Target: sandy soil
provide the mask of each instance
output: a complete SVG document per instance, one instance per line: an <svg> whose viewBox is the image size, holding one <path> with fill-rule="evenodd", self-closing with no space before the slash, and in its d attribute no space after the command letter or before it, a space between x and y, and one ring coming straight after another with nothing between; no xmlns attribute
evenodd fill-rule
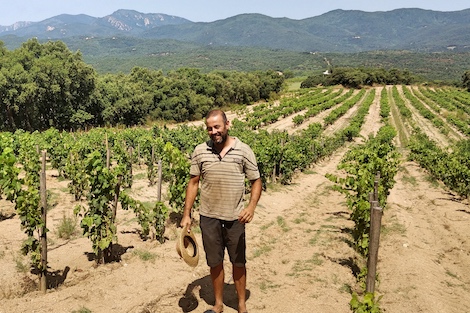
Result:
<svg viewBox="0 0 470 313"><path fill-rule="evenodd" d="M86 308L95 313L120 312L145 313L203 312L213 304L212 290L202 248L200 264L194 268L187 266L176 253L175 244L178 230L174 221L168 223L165 243L161 244L156 241L143 241L139 236L139 227L132 212L118 210L118 243L115 247L121 261L96 267L91 257L91 241L80 236L64 241L57 236L57 226L65 216L71 217L75 203L72 196L67 193L67 181L59 181L52 170L47 175L47 186L57 203L48 214L50 288L45 295L37 291L37 278L27 269L27 259L18 254L24 235L10 203L0 201L0 244L0 313L41 312L78 312ZM331 189L332 183L324 177L326 173L336 173L338 164L349 146L345 146L330 157L298 175L290 186L273 186L263 193L253 222L247 226L248 254L248 307L250 312L320 312L327 313L349 312L350 291L357 290L355 275L362 264L350 245L352 224L344 197ZM379 254L377 294L382 296L379 304L384 312L426 312L445 313L470 312L470 226L470 208L467 200L458 199L439 184L430 180L427 174L414 163L403 160L384 213ZM378 95L369 111L361 134L366 137L380 128ZM237 312L235 288L230 273L230 265L226 262L225 312ZM142 201L156 201L157 193L156 187L148 187L143 177L136 180L132 194ZM346 123L348 115L330 127L337 129ZM438 134L427 124L425 129L431 137ZM195 234L200 244L200 233ZM375 94L380 95L380 86ZM144 171L136 167L135 172Z"/></svg>

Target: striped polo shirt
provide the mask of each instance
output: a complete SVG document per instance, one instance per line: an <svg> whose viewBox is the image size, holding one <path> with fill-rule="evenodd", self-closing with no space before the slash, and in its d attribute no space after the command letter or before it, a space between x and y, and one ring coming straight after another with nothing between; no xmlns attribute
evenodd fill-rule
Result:
<svg viewBox="0 0 470 313"><path fill-rule="evenodd" d="M255 155L250 147L234 136L235 143L222 159L219 154L214 148L212 140L210 140L197 146L192 154L191 163L190 174L194 176L200 176L201 185L200 188L200 206L199 210L201 215L208 217L230 221L238 219L239 212L244 208L245 178L249 180L254 180L260 177Z"/></svg>

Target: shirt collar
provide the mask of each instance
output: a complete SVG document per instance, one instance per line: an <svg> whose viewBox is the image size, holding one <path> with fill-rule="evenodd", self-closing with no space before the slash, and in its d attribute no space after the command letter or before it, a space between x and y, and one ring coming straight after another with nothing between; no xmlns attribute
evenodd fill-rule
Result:
<svg viewBox="0 0 470 313"><path fill-rule="evenodd" d="M236 150L240 149L240 140L236 137L231 137L235 139L235 140L233 145L230 150ZM207 150L213 151L214 149L214 144L212 140L210 139L206 142L207 148Z"/></svg>

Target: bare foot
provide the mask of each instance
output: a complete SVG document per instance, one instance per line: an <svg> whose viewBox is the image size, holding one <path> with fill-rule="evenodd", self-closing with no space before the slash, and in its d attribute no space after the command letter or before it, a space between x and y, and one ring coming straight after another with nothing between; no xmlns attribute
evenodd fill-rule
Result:
<svg viewBox="0 0 470 313"><path fill-rule="evenodd" d="M218 306L214 306L212 309L204 311L204 313L222 313L223 311L223 305L222 307Z"/></svg>

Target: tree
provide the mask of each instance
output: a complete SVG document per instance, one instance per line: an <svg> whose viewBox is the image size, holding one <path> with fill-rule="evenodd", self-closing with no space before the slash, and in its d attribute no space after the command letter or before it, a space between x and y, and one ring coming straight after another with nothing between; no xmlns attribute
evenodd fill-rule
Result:
<svg viewBox="0 0 470 313"><path fill-rule="evenodd" d="M260 90L260 98L267 100L271 97L271 94L280 92L284 81L284 77L282 74L272 70L268 71L262 72L256 72L260 78L261 83Z"/></svg>
<svg viewBox="0 0 470 313"><path fill-rule="evenodd" d="M90 98L95 88L95 73L91 66L86 65L81 59L81 54L69 51L65 44L59 41L40 44L37 39L31 39L26 42L18 49L10 53L0 52L2 63L0 78L0 102L6 117L4 129L13 130L20 128L28 130L41 130L53 127L60 129L66 129L73 126L72 116L79 110L87 112L90 104Z"/></svg>
<svg viewBox="0 0 470 313"><path fill-rule="evenodd" d="M464 88L466 88L470 93L470 70L466 70L468 71L465 71L462 77L462 84Z"/></svg>

